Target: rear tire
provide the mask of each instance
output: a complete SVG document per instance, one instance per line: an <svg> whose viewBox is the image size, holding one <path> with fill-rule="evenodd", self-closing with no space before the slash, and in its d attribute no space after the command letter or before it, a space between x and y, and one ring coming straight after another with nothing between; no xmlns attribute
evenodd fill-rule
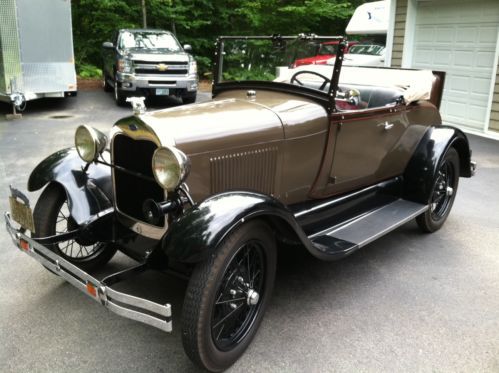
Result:
<svg viewBox="0 0 499 373"><path fill-rule="evenodd" d="M103 70L103 88L105 92L111 92L113 91L113 87L109 84L108 77L104 72L104 68Z"/></svg>
<svg viewBox="0 0 499 373"><path fill-rule="evenodd" d="M430 198L428 202L429 206L428 210L416 218L418 225L423 232L430 233L434 232L441 228L445 222L450 212L454 202L459 182L459 172L460 168L459 161L459 156L457 152L454 148L449 148L440 161L440 162Z"/></svg>
<svg viewBox="0 0 499 373"><path fill-rule="evenodd" d="M59 184L53 183L47 186L36 203L33 214L35 226L35 231L34 238L40 238L50 236L77 228L76 224L66 209L67 201L67 197L63 188ZM100 268L106 264L114 255L117 250L112 244L97 243L93 245L81 245L74 240L46 246L51 250L78 267L85 271L92 271ZM64 223L63 219L63 215L66 219Z"/></svg>
<svg viewBox="0 0 499 373"><path fill-rule="evenodd" d="M192 361L205 369L214 372L223 371L233 364L243 353L255 335L260 324L269 301L275 278L276 254L275 240L272 232L267 225L259 221L251 221L242 226L228 236L210 258L196 266L189 282L182 311L182 338L185 351Z"/></svg>

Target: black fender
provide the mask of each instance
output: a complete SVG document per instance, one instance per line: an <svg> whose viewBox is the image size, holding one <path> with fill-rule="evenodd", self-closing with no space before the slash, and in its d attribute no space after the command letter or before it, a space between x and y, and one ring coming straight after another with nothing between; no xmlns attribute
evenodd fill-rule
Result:
<svg viewBox="0 0 499 373"><path fill-rule="evenodd" d="M79 156L75 148L65 148L49 156L36 166L30 175L27 187L28 191L32 192L41 189L48 183L55 182L61 185L65 190L67 195L70 212L76 223L80 225L99 212L113 206L113 199L111 171L109 166L94 163L89 165L88 169L84 170L86 163Z"/></svg>
<svg viewBox="0 0 499 373"><path fill-rule="evenodd" d="M416 149L404 172L404 198L416 202L427 204L430 198L432 189L441 159L450 147L454 147L458 153L460 160L460 177L472 177L471 158L471 152L468 140L465 134L460 130L456 128L448 126L433 126L428 128Z"/></svg>
<svg viewBox="0 0 499 373"><path fill-rule="evenodd" d="M183 263L195 263L200 262L208 258L229 233L242 224L253 218L261 218L267 221L273 229L281 231L286 230L296 233L298 237L315 256L321 256L306 235L294 217L293 213L283 204L273 197L255 192L236 191L222 193L209 197L198 205L191 208L170 225L170 229L164 238L161 247L163 252L167 257Z"/></svg>

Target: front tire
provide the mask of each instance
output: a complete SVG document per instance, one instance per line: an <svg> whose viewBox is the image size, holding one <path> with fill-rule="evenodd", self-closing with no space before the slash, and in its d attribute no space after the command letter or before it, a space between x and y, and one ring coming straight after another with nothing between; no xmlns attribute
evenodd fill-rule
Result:
<svg viewBox="0 0 499 373"><path fill-rule="evenodd" d="M60 185L53 183L47 186L36 203L33 214L35 226L35 231L34 238L40 238L66 232L77 228L77 225L70 215L65 191ZM116 252L116 248L109 244L100 243L96 243L92 245L84 245L77 242L77 239L46 246L51 250L78 267L85 271L92 271L100 268L108 262Z"/></svg>
<svg viewBox="0 0 499 373"><path fill-rule="evenodd" d="M123 92L119 87L119 84L117 80L117 78L115 75L114 82L114 88L113 86L114 93L114 97L115 101L118 106L124 106L126 102L126 96Z"/></svg>
<svg viewBox="0 0 499 373"><path fill-rule="evenodd" d="M418 225L423 232L431 233L436 231L442 227L446 220L450 212L454 202L459 182L459 172L460 168L459 161L459 156L457 152L454 148L449 148L441 160L429 201L429 207L427 211L416 218Z"/></svg>
<svg viewBox="0 0 499 373"><path fill-rule="evenodd" d="M261 221L251 221L242 226L228 236L209 259L197 265L190 279L182 311L182 338L185 351L192 361L212 372L222 371L229 367L241 356L252 340L261 322L272 292L275 277L276 255L275 239L269 227Z"/></svg>
<svg viewBox="0 0 499 373"><path fill-rule="evenodd" d="M183 96L182 99L183 104L191 104L196 102L197 95L196 91L194 94L191 94Z"/></svg>

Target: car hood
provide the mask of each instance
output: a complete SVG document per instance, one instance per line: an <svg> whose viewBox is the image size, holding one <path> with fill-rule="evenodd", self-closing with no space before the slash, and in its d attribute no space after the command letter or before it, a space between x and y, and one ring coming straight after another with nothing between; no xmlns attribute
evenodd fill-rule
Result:
<svg viewBox="0 0 499 373"><path fill-rule="evenodd" d="M280 141L284 138L282 124L280 118L272 109L248 100L230 98L212 101L205 103L182 106L146 113L140 116L140 120L153 132L162 145L172 145L178 148L188 155L219 151L225 149L255 144L261 144L276 141Z"/></svg>
<svg viewBox="0 0 499 373"><path fill-rule="evenodd" d="M126 54L127 57L135 61L163 62L165 61L174 62L184 62L189 59L188 54L184 52L179 52L169 53L162 50L157 50L151 49L149 50L142 49L134 51L130 49Z"/></svg>

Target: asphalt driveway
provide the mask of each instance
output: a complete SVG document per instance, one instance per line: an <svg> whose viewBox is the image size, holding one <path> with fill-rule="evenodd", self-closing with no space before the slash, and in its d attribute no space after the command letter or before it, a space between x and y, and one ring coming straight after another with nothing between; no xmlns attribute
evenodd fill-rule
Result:
<svg viewBox="0 0 499 373"><path fill-rule="evenodd" d="M499 142L471 136L470 140L479 169L474 179L461 179L453 211L443 229L431 235L420 233L414 221L405 225L342 261L331 263L322 262L299 250L279 253L278 273L272 301L257 336L243 357L230 370L234 372L293 372L422 371L499 372ZM153 328L112 314L14 248L3 227L0 231L0 372L42 371L53 372L172 372L197 371L183 353L179 329L181 302L186 283L171 277L146 273L136 281L121 285L131 292L146 293L154 300L172 302L174 315L174 333L167 334ZM3 116L10 108L0 105L0 212L8 209L8 184L24 188L30 172L39 161L60 148L72 145L74 130L79 124L89 124L107 132L118 118L131 114L131 108L116 108L110 95L102 92L81 92L76 99L39 101L30 104L22 120L6 121ZM126 267L132 261L118 254L110 264L109 271ZM207 100L210 94L201 94L199 100ZM157 108L165 103L152 103Z"/></svg>

